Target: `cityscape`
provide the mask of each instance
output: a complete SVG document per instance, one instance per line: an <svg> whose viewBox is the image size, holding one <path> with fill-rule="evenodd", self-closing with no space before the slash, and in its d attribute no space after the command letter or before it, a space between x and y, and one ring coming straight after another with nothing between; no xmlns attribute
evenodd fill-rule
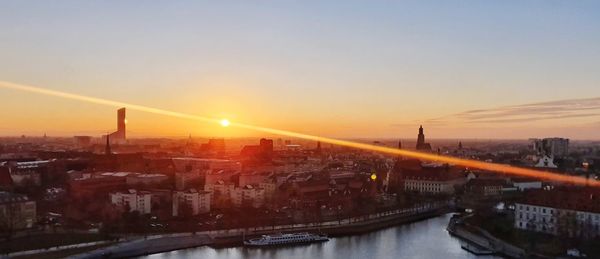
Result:
<svg viewBox="0 0 600 259"><path fill-rule="evenodd" d="M596 70L600 64L600 39L595 31L600 24L600 5L594 2L534 1L472 2L458 1L340 2L190 2L167 3L58 1L54 3L1 2L0 31L6 31L0 51L0 108L4 123L0 127L0 258L509 258L600 258L600 78Z"/></svg>

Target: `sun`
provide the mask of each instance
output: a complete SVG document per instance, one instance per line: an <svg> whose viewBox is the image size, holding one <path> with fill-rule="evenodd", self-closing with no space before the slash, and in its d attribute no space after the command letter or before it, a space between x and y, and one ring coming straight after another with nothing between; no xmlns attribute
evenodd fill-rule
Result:
<svg viewBox="0 0 600 259"><path fill-rule="evenodd" d="M223 127L228 127L230 125L230 121L226 119L222 119L220 122L220 125Z"/></svg>

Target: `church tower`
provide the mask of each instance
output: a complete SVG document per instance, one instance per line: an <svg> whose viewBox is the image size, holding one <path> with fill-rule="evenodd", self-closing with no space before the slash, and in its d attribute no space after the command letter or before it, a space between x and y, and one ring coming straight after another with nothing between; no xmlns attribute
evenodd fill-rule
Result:
<svg viewBox="0 0 600 259"><path fill-rule="evenodd" d="M416 149L420 151L431 151L431 146L430 144L425 142L424 130L423 129L422 125L420 125L419 130L418 138L417 140Z"/></svg>

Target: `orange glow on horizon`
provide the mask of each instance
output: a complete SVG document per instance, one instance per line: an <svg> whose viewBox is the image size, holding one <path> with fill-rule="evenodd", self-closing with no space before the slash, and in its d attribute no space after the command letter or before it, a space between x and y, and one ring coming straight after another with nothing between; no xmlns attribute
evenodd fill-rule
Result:
<svg viewBox="0 0 600 259"><path fill-rule="evenodd" d="M526 168L516 167L503 164L498 164L452 157L379 146L307 134L290 131L257 126L235 122L230 122L225 119L220 119L194 115L127 103L80 95L51 90L30 86L0 81L0 87L34 93L99 104L117 107L126 107L130 109L174 117L207 122L219 124L225 127L230 125L235 127L268 133L277 135L281 135L343 146L393 155L398 155L425 160L440 162L508 174L518 176L532 177L552 181L556 181L588 186L600 187L600 182L594 180L590 181L585 178L549 172Z"/></svg>

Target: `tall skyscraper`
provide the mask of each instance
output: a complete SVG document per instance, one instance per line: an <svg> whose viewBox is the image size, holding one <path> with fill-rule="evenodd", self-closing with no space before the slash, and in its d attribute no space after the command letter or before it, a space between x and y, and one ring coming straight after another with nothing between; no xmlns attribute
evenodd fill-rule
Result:
<svg viewBox="0 0 600 259"><path fill-rule="evenodd" d="M114 132L110 134L110 138L113 144L114 143L125 143L126 139L126 126L127 122L126 117L126 108L121 108L117 110L117 131Z"/></svg>
<svg viewBox="0 0 600 259"><path fill-rule="evenodd" d="M126 137L126 109L124 108L122 108L117 111L117 131L122 138L125 139Z"/></svg>

